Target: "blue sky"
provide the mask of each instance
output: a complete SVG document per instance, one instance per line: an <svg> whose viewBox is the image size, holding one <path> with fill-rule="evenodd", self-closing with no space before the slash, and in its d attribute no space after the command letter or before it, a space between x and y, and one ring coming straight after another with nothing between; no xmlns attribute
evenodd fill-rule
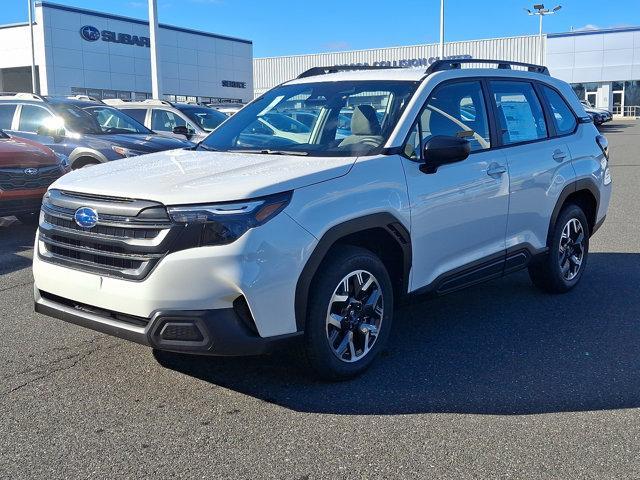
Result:
<svg viewBox="0 0 640 480"><path fill-rule="evenodd" d="M165 0L159 0L159 17L161 22L250 39L254 41L254 56L258 57L429 43L438 41L439 0ZM447 0L446 38L450 41L537 33L537 18L528 17L524 12L524 8L538 2L514 0ZM562 32L570 29L640 25L640 0L561 0L544 4L549 8L560 3L563 7L559 13L545 18L545 32ZM146 0L54 0L55 2L143 19L147 19ZM0 24L27 21L27 0L1 0Z"/></svg>

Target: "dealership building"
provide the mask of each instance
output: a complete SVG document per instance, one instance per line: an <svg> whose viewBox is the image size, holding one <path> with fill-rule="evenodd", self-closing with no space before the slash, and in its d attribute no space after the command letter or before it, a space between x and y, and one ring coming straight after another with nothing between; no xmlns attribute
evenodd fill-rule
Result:
<svg viewBox="0 0 640 480"><path fill-rule="evenodd" d="M145 99L151 97L151 80L149 26L147 21L62 5L45 1L35 3L34 43L37 80L41 94L56 95L85 94L101 98ZM252 41L175 26L160 24L158 35L158 50L162 89L166 99L181 101L199 101L215 103L246 102L253 98L253 50ZM31 92L31 45L29 23L0 26L0 92Z"/></svg>
<svg viewBox="0 0 640 480"><path fill-rule="evenodd" d="M544 35L541 42L539 36L524 36L445 43L445 56L449 58L473 58L498 59L539 64L541 48L548 67L552 75L570 83L580 98L589 100L593 105L611 110L617 115L640 116L640 27L579 31ZM438 44L419 45L280 57L260 58L254 60L254 83L256 96L312 67L339 65L384 65L425 68L437 59Z"/></svg>

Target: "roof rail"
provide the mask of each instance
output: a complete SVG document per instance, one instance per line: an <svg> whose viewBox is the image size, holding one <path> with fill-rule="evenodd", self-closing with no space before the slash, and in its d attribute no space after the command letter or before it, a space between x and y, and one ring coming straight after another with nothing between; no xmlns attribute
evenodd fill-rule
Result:
<svg viewBox="0 0 640 480"><path fill-rule="evenodd" d="M154 99L146 99L142 102L145 103L153 105L163 105L172 106L174 105L170 102L166 100Z"/></svg>
<svg viewBox="0 0 640 480"><path fill-rule="evenodd" d="M90 101L104 103L102 100L96 97L91 96L82 94L76 94L78 95L73 95L67 96L68 99L72 99L84 101Z"/></svg>
<svg viewBox="0 0 640 480"><path fill-rule="evenodd" d="M108 105L117 105L131 102L131 100L127 99L115 98L111 98L113 99L103 99L102 102Z"/></svg>
<svg viewBox="0 0 640 480"><path fill-rule="evenodd" d="M453 59L437 60L429 66L425 72L426 76L435 72L456 69L460 69L462 64L497 64L497 69L511 69L512 66L526 67L529 72L539 73L546 75L550 75L548 68L545 66L521 62L504 60L482 59Z"/></svg>
<svg viewBox="0 0 640 480"><path fill-rule="evenodd" d="M37 100L41 101L46 102L46 98L37 94L33 93L23 92L0 92L0 96L10 96L16 99Z"/></svg>
<svg viewBox="0 0 640 480"><path fill-rule="evenodd" d="M296 77L298 79L321 75L346 71L376 70L395 69L403 68L396 66L378 66L362 65L358 66L354 65L341 65L339 66L313 67L303 72Z"/></svg>

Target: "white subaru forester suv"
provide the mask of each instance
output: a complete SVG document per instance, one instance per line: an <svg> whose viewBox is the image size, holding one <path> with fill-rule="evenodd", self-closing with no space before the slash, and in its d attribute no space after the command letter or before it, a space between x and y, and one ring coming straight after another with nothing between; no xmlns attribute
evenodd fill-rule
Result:
<svg viewBox="0 0 640 480"><path fill-rule="evenodd" d="M165 351L209 355L261 354L295 340L301 345L310 365L324 378L342 379L361 373L384 347L392 325L394 305L406 293L446 293L528 267L533 284L553 293L566 292L579 282L585 270L590 237L605 219L611 193L607 140L599 134L569 85L551 77L545 67L489 60L445 60L434 63L428 70L354 67L315 68L266 93L226 121L193 150L167 151L75 171L54 182L44 199L34 253L35 307L38 312ZM266 115L304 113L314 119L306 138L295 140L263 131L259 119Z"/></svg>

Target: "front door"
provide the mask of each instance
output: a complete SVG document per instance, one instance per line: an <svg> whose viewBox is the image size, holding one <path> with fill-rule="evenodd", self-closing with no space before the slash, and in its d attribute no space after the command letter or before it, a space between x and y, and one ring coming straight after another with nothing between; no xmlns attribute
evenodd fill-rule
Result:
<svg viewBox="0 0 640 480"><path fill-rule="evenodd" d="M406 145L404 162L411 207L411 227L413 252L412 291L436 282L436 287L452 275L453 271L475 265L492 264L490 274L501 274L501 261L504 255L509 196L509 178L505 155L501 150L492 150L485 98L480 81L455 81L438 86L430 96ZM466 160L439 167L435 173L424 173L420 169L424 144L434 135L462 136L470 140L472 152Z"/></svg>

